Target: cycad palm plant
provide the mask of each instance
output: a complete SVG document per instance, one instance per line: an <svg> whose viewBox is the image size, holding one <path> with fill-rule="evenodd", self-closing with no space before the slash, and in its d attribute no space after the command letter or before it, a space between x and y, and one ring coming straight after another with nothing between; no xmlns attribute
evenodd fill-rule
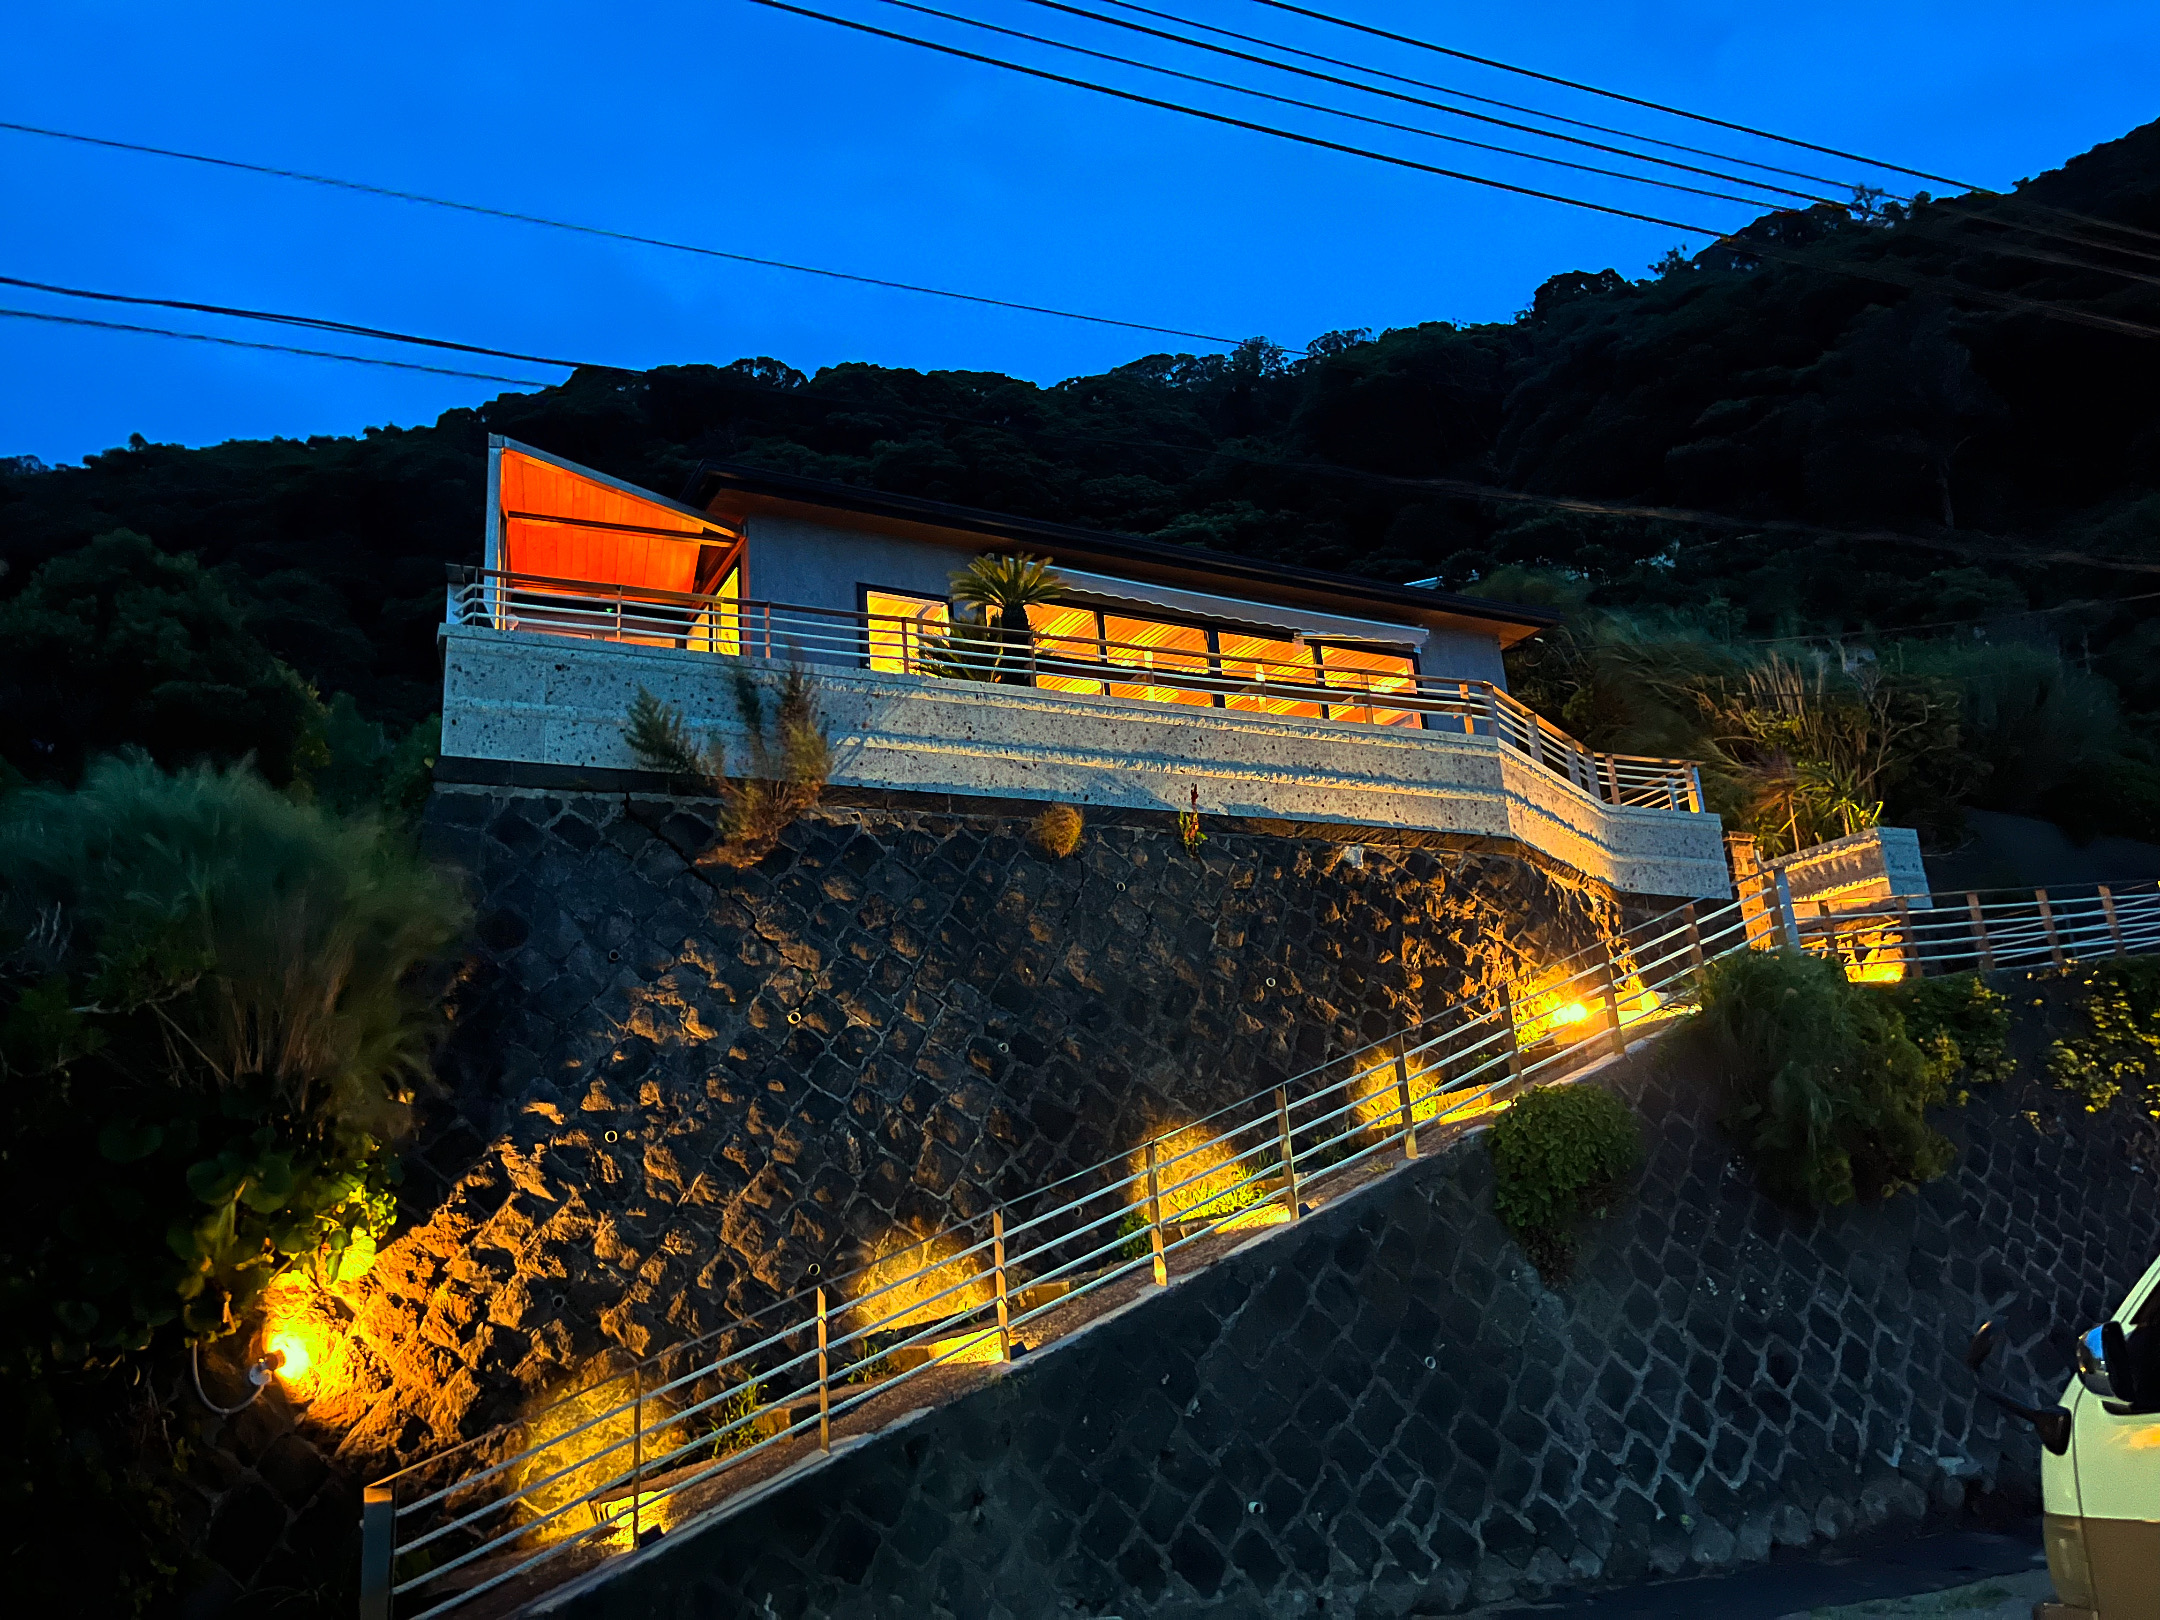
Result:
<svg viewBox="0 0 2160 1620"><path fill-rule="evenodd" d="M1031 662L1033 635L1027 609L1060 601L1066 594L1065 582L1052 570L1047 560L1021 554L1001 556L984 554L951 578L951 595L956 604L975 609L994 634L991 638L993 678L1006 684L1028 685L1032 683Z"/></svg>

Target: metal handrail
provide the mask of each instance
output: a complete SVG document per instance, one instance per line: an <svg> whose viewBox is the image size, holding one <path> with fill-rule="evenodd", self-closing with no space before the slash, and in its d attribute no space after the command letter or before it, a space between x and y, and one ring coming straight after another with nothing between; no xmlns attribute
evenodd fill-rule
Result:
<svg viewBox="0 0 2160 1620"><path fill-rule="evenodd" d="M1382 714L1453 723L1466 735L1492 736L1594 799L1625 807L1701 811L1700 767L1690 760L1593 752L1491 682L1413 674L1396 676L1322 662L1297 664L1111 640L1030 632L1024 638L995 626L972 626L980 641L950 641L932 655L922 651L925 630L951 631L916 618L476 569L470 582L449 588L448 622L585 639L675 646L712 653L868 664L874 658L892 658L903 673L934 678L942 672L988 684L1010 675L1052 695L1063 689L1041 682L1086 682L1115 697L1112 688L1190 693L1231 708L1263 703L1317 711L1304 717L1353 724L1395 725Z"/></svg>
<svg viewBox="0 0 2160 1620"><path fill-rule="evenodd" d="M390 1602L485 1561L492 1573L431 1603L415 1620L441 1614L564 1555L615 1537L618 1519L603 1507L629 1493L632 1537L646 1509L703 1486L752 1457L812 1433L829 1449L831 1421L997 1335L1001 1357L1009 1357L1012 1331L1147 1270L1166 1283L1169 1261L1266 1201L1281 1200L1281 1220L1299 1219L1307 1200L1392 1149L1415 1158L1418 1133L1480 1109L1501 1094L1623 1048L1647 1026L1686 1009L1696 973L1707 963L1765 943L1745 898L1710 908L1685 905L1558 965L1584 964L1533 983L1526 1016L1505 993L1491 1006L1467 1001L1271 1088L1251 1093L1156 1141L1038 1189L1038 1195L1095 1175L1102 1181L1008 1226L1001 1206L986 1240L980 1219L958 1223L921 1241L924 1264L886 1281L869 1265L831 1280L830 1288L869 1278L876 1286L839 1306L849 1325L834 1338L827 1292L815 1289L816 1313L804 1315L796 1295L737 1328L796 1313L748 1346L711 1352L712 1334L633 1364L635 1395L538 1444L517 1445L555 1406L394 1474L370 1487L371 1506L367 1589L382 1599L371 1620L387 1620ZM1959 894L1956 912L1920 896L1803 919L1779 906L1772 942L1837 953L1840 939L1892 930L1914 972L1994 951L2063 962L2090 960L2089 943L2117 956L2160 949L2160 889L2119 892L2102 885L2090 896L2024 890L1997 900ZM397 1483L491 1442L509 1452L397 1507ZM856 1348L855 1368L927 1346L928 1359L868 1385L834 1384L832 1353ZM686 1429L753 1379L781 1391L704 1432ZM935 1310L939 1303L992 1286L974 1260L994 1245L997 1327L978 1326L990 1304ZM596 1465L605 1476L567 1502L539 1511L535 1494ZM676 1479L655 1472L746 1432L762 1436ZM1026 1287L1070 1281L1069 1292L1012 1312L1012 1274ZM448 1542L455 1555L396 1581L397 1559ZM502 1479L523 1462L531 1476L471 1510L452 1503ZM864 1321L864 1307L912 1283L934 1289ZM441 1506L445 1521L398 1541L399 1521ZM671 1410L654 1404L711 1379L720 1391ZM485 1522L520 1507L533 1516L488 1534ZM629 1437L586 1435L629 1418ZM1131 1254L1135 1218L1146 1236L1146 1253ZM593 1522L559 1532L581 1506ZM871 1340L897 1329L902 1337L872 1352ZM1961 921L1972 947L1956 947ZM815 1399L816 1417L793 1415ZM1040 1231L1022 1254L1012 1244Z"/></svg>

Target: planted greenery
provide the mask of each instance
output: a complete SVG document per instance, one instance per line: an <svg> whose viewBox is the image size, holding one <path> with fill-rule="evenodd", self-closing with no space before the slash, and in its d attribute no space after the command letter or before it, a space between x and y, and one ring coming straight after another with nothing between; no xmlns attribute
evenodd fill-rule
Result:
<svg viewBox="0 0 2160 1620"><path fill-rule="evenodd" d="M2136 1121L2132 1131L2147 1142L2160 1141L2160 959L2141 958L2075 968L2064 976L2070 989L2066 1029L2049 1045L2047 1068L2054 1083L2077 1096L2091 1113L2122 1106Z"/></svg>
<svg viewBox="0 0 2160 1620"><path fill-rule="evenodd" d="M1964 973L1873 987L1874 993L1887 999L1900 1013L1907 1036L1939 1067L1948 1082L1971 1085L1999 1082L2014 1073L2015 1064L2008 1051L2009 1017L2007 997L1989 988L1977 973Z"/></svg>
<svg viewBox="0 0 2160 1620"><path fill-rule="evenodd" d="M1548 1085L1531 1091L1501 1114L1488 1137L1496 1174L1495 1211L1547 1278L1558 1280L1572 1267L1578 1223L1586 1216L1605 1207L1642 1160L1641 1133L1635 1115L1620 1099L1594 1085Z"/></svg>
<svg viewBox="0 0 2160 1620"><path fill-rule="evenodd" d="M1804 1209L1884 1197L1943 1175L1955 1157L1952 1145L1926 1123L1925 1110L1945 1099L1956 1068L1939 1045L1926 1050L1911 1037L1897 1001L1872 987L1852 984L1836 962L1797 952L1739 952L1710 964L1703 976L1700 1013L1688 1033L1716 1067L1725 1091L1725 1123L1754 1167L1758 1182L1771 1196Z"/></svg>
<svg viewBox="0 0 2160 1620"><path fill-rule="evenodd" d="M99 1362L144 1349L168 1326L193 1343L230 1333L274 1276L298 1266L329 1283L363 1271L395 1214L396 1159L387 1144L402 1126L436 1013L416 976L462 928L463 902L387 828L295 804L244 770L165 774L144 760L96 764L78 791L23 790L0 801L0 1081L10 1149L6 1196L15 1209L0 1247L0 1268L18 1332L8 1354L24 1370Z"/></svg>
<svg viewBox="0 0 2160 1620"><path fill-rule="evenodd" d="M719 842L706 860L730 868L748 867L770 854L789 825L819 802L831 776L832 754L829 733L820 716L816 683L799 665L788 669L768 707L766 688L746 669L735 670L734 695L745 738L747 772L739 777L730 774L725 746L716 736L697 742L681 712L640 687L625 723L626 740L641 764L676 781L692 783L720 799Z"/></svg>
<svg viewBox="0 0 2160 1620"><path fill-rule="evenodd" d="M1032 839L1045 853L1057 859L1067 858L1077 850L1084 834L1084 814L1074 805L1054 804L1047 807L1033 819L1030 829Z"/></svg>

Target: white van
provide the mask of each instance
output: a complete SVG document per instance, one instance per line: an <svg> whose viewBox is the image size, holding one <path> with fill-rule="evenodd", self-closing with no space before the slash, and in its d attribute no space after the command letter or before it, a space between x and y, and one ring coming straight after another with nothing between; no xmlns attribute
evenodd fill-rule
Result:
<svg viewBox="0 0 2160 1620"><path fill-rule="evenodd" d="M2160 1620L2160 1257L2156 1259L2108 1322L2089 1330L2079 1341L2076 1372L2059 1406L2035 1410L1985 1388L1980 1393L2034 1424L2043 1441L2042 1476L2046 1550L2057 1601L2035 1605L2034 1620ZM1966 1355L1975 1372L1995 1345L1995 1326L1984 1324Z"/></svg>

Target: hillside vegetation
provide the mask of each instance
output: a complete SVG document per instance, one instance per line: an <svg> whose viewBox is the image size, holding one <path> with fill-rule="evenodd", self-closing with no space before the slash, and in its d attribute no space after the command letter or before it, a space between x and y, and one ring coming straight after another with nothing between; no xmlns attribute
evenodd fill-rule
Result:
<svg viewBox="0 0 2160 1620"><path fill-rule="evenodd" d="M1564 603L1573 626L1524 652L1514 678L1528 698L1599 745L1684 748L1713 758L1722 806L1777 842L1885 812L1946 832L1967 802L2053 814L2080 827L2151 833L2160 822L2160 661L2154 573L2027 557L2036 550L2160 566L2160 342L2000 306L1962 287L2160 326L2160 285L1990 250L2005 244L2096 257L1977 222L2035 202L2160 233L2160 123L2087 153L2000 202L1772 215L1717 248L1634 279L1610 269L1554 276L1513 323L1330 333L1297 357L1256 339L1228 356L1157 355L1046 388L997 374L836 366L809 377L769 357L632 374L582 371L560 387L448 413L430 427L187 449L135 441L66 469L15 463L0 479L0 587L45 651L35 663L0 637L0 715L0 754L28 776L71 775L89 744L127 729L108 692L95 726L73 731L49 677L55 647L114 641L101 609L70 609L41 567L119 529L202 565L167 591L213 591L319 699L347 693L346 729L373 724L379 754L436 706L443 563L477 560L487 433L504 433L673 495L708 457L1253 555ZM219 654L274 730L265 767L304 779L311 754L277 682L232 650ZM1713 511L1727 526L1565 510L1547 497ZM1896 529L1919 544L1840 535ZM204 722L207 755L232 751ZM1463 483L1533 498L1468 494Z"/></svg>

